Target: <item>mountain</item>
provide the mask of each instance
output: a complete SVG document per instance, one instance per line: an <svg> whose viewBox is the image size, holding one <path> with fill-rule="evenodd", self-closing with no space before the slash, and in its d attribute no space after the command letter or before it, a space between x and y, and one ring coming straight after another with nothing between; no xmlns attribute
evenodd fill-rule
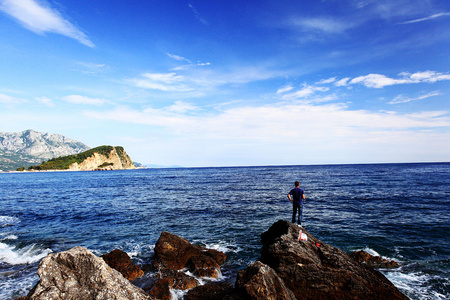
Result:
<svg viewBox="0 0 450 300"><path fill-rule="evenodd" d="M15 133L0 132L0 170L4 171L11 170L15 170L20 167L28 167L34 164L39 164L46 160L61 156L77 154L90 149L87 145L63 136L59 134L44 133L31 130Z"/></svg>
<svg viewBox="0 0 450 300"><path fill-rule="evenodd" d="M69 170L78 171L101 170L135 169L135 165L125 151L123 147L117 146L116 147L110 146L100 146L78 154L60 157L51 159L37 166L33 166L29 167L29 170Z"/></svg>

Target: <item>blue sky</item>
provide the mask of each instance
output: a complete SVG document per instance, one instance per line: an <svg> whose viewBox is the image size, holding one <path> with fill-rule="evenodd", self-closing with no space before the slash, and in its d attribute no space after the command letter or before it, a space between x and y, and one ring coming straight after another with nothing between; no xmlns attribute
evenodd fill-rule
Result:
<svg viewBox="0 0 450 300"><path fill-rule="evenodd" d="M190 166L228 166L450 161L450 0L410 0L206 1L158 0L136 1L0 0L0 132L18 132L28 129L61 134L94 147L105 144L123 146L134 161L146 164Z"/></svg>

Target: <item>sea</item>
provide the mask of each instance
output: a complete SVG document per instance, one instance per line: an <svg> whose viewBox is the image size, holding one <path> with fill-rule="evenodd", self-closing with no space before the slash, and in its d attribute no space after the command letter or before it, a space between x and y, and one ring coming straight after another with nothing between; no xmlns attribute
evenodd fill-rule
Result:
<svg viewBox="0 0 450 300"><path fill-rule="evenodd" d="M127 252L138 266L150 263L154 254L154 246L163 230L170 232L197 244L224 252L228 257L222 268L218 281L234 283L237 273L259 258L261 248L260 235L279 219L291 221L292 205L286 197L297 179L305 192L303 227L323 242L339 248L348 253L359 250L400 262L401 268L380 270L396 287L411 299L450 299L450 163L415 163L410 164L320 165L290 166L148 169L104 171L0 173L0 299L13 299L26 294L39 280L37 272L39 262L47 255L82 245L98 256L119 248ZM186 292L172 291L173 299L182 299Z"/></svg>

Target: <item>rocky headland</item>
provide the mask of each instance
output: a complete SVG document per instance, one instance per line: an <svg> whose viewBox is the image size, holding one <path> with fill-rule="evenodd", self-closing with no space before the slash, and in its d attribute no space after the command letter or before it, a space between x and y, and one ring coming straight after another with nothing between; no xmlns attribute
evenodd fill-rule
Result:
<svg viewBox="0 0 450 300"><path fill-rule="evenodd" d="M40 165L29 167L29 171L63 170L78 171L107 170L135 169L135 166L131 159L125 151L123 147L119 146L114 147L104 145L106 146L100 146L78 154L55 158L45 162Z"/></svg>
<svg viewBox="0 0 450 300"><path fill-rule="evenodd" d="M127 254L117 249L99 258L84 248L76 247L68 251L49 255L41 261L38 271L40 282L21 300L32 299L160 299L168 300L172 298L171 290L185 290L184 300L205 300L278 299L409 299L369 263L375 259L363 253L348 255L339 249L322 242L303 229L287 221L280 220L272 225L261 237L262 246L260 259L250 264L245 270L239 271L234 285L222 282L200 285L199 278L217 278L220 273L220 266L226 259L226 255L218 251L191 244L187 240L164 231L155 245L155 253L152 263L141 268L133 264ZM382 261L381 266L396 267L388 261Z"/></svg>

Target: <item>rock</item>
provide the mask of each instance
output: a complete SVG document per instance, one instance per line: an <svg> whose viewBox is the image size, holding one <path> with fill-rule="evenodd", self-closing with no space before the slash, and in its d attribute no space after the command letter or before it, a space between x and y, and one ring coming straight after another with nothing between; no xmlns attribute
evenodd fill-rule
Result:
<svg viewBox="0 0 450 300"><path fill-rule="evenodd" d="M118 249L115 249L109 253L101 256L108 265L113 268L120 272L124 277L131 281L135 279L144 275L144 273L138 266L133 264L128 254Z"/></svg>
<svg viewBox="0 0 450 300"><path fill-rule="evenodd" d="M38 273L40 280L27 297L27 299L34 300L70 299L99 300L113 299L118 300L133 299L137 300L144 299L154 299L142 290L133 285L116 270L109 267L104 260L96 256L83 247L76 247L67 251L49 255L43 259L39 265Z"/></svg>
<svg viewBox="0 0 450 300"><path fill-rule="evenodd" d="M400 267L398 263L392 260L388 260L383 258L379 256L374 256L362 250L360 251L354 251L354 252L350 254L350 257L359 262L368 266L376 269L383 268L396 268Z"/></svg>
<svg viewBox="0 0 450 300"><path fill-rule="evenodd" d="M171 299L170 286L171 280L167 278L163 279L160 279L153 284L148 290L147 292L156 299L165 300L169 300Z"/></svg>
<svg viewBox="0 0 450 300"><path fill-rule="evenodd" d="M298 241L300 228L289 222L281 220L272 225L269 229L261 235L262 246L260 261L271 267L284 282L287 288L291 290L297 299L409 299L378 271L368 268L353 260L345 253L339 249L323 243L303 229L302 230L308 237L308 241Z"/></svg>
<svg viewBox="0 0 450 300"><path fill-rule="evenodd" d="M195 278L184 273L180 271L165 269L166 270L161 270L159 273L159 277L164 279L168 279L169 281L169 286L174 289L180 290L184 290L191 289L196 287L200 284L199 283Z"/></svg>
<svg viewBox="0 0 450 300"><path fill-rule="evenodd" d="M234 289L232 285L228 283L215 283L213 284L208 284L197 287L191 290L184 296L183 300L215 300L230 299L230 295L232 294Z"/></svg>
<svg viewBox="0 0 450 300"><path fill-rule="evenodd" d="M220 265L212 257L205 255L195 255L190 258L186 266L193 272L193 274L199 277L205 277L218 278L220 270Z"/></svg>
<svg viewBox="0 0 450 300"><path fill-rule="evenodd" d="M272 268L258 261L256 261L243 271L239 271L235 286L246 299L263 300L295 300L296 298L292 291L287 288L284 282L276 273Z"/></svg>
<svg viewBox="0 0 450 300"><path fill-rule="evenodd" d="M190 244L187 240L167 232L162 232L162 233L155 246L155 259L153 263L156 268L163 269L168 268L166 269L180 270L186 267L188 267L190 271L199 273L199 274L207 274L208 277L217 277L217 268L227 259L225 254L216 250L206 248L196 245Z"/></svg>

